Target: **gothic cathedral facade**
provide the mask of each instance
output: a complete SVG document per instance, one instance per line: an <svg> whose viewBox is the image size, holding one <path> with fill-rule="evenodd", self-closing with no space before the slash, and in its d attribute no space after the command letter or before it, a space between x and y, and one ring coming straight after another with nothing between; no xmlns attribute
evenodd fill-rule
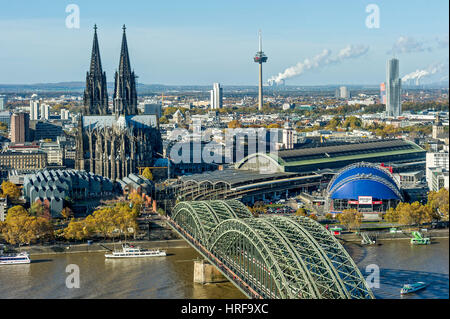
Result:
<svg viewBox="0 0 450 319"><path fill-rule="evenodd" d="M139 115L137 105L136 77L131 68L124 25L123 30L122 43L118 70L115 74L115 81L112 105L112 110L109 109L106 76L102 69L97 34L97 27L95 26L90 68L86 76L86 88L84 94L84 102L81 116L79 117L76 144L76 168L109 178L114 181L127 176L131 173L137 173L140 168L152 166L155 159L162 151L162 144L157 115Z"/></svg>

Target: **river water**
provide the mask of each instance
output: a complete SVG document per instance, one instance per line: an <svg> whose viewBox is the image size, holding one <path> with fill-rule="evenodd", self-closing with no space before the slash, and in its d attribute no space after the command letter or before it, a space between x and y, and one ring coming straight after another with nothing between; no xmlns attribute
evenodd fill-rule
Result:
<svg viewBox="0 0 450 319"><path fill-rule="evenodd" d="M200 256L193 248L174 248L168 250L168 256L159 258L111 260L105 258L103 253L85 253L42 255L31 256L33 263L25 265L0 265L0 298L169 298L234 298L238 299L246 297L229 282L203 285L193 283L193 261ZM376 298L400 298L399 289L405 283L411 281L425 281L430 284L425 290L409 296L406 298L449 298L449 243L448 239L435 239L433 244L426 246L411 246L408 241L386 241L381 245L364 247L350 243L346 248L364 275L367 266L374 264L380 268L380 288L372 288ZM80 288L66 288L66 279L68 274L65 267L70 264L78 265L80 273Z"/></svg>

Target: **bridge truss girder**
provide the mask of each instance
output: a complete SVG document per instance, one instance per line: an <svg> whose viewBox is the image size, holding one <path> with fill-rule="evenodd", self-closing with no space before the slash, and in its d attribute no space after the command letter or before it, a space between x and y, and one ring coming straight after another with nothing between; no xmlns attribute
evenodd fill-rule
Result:
<svg viewBox="0 0 450 319"><path fill-rule="evenodd" d="M254 218L245 205L236 200L222 201L181 202L175 208L173 220L233 271L257 293L266 298L324 298L328 299L349 298L374 298L359 270L341 244L320 224L306 217L284 217L278 216Z"/></svg>

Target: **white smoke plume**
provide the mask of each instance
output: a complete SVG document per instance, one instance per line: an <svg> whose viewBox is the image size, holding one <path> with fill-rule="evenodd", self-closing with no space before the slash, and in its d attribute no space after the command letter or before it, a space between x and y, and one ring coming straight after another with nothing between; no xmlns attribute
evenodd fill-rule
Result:
<svg viewBox="0 0 450 319"><path fill-rule="evenodd" d="M420 80L424 78L432 75L441 73L445 70L447 69L444 63L437 63L439 64L434 64L429 66L428 68L420 70L419 69L406 75L402 77L402 82L406 82L414 79L416 84L419 84Z"/></svg>
<svg viewBox="0 0 450 319"><path fill-rule="evenodd" d="M301 75L306 71L323 67L330 64L336 64L348 59L356 58L365 54L368 52L369 48L368 46L361 45L357 46L349 45L344 48L340 50L337 56L331 58L331 50L325 49L320 53L310 59L308 58L303 61L298 63L294 66L290 67L286 69L282 72L275 76L272 76L267 82L272 82L274 81L278 84L282 82L283 80Z"/></svg>

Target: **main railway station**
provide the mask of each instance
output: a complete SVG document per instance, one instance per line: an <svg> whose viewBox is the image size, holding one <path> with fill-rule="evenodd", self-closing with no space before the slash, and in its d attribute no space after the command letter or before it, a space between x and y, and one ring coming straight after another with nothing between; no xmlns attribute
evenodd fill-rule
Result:
<svg viewBox="0 0 450 319"><path fill-rule="evenodd" d="M261 200L292 196L303 192L310 193L316 190L325 190L337 172L346 166L363 161L377 165L384 164L393 168L394 172L401 172L425 169L425 151L413 142L397 139L395 140L378 140L361 143L352 143L336 146L325 146L287 150L281 150L274 154L266 153L255 153L246 157L230 168L180 177L174 186L174 192L178 200L238 199L245 203L253 203Z"/></svg>

